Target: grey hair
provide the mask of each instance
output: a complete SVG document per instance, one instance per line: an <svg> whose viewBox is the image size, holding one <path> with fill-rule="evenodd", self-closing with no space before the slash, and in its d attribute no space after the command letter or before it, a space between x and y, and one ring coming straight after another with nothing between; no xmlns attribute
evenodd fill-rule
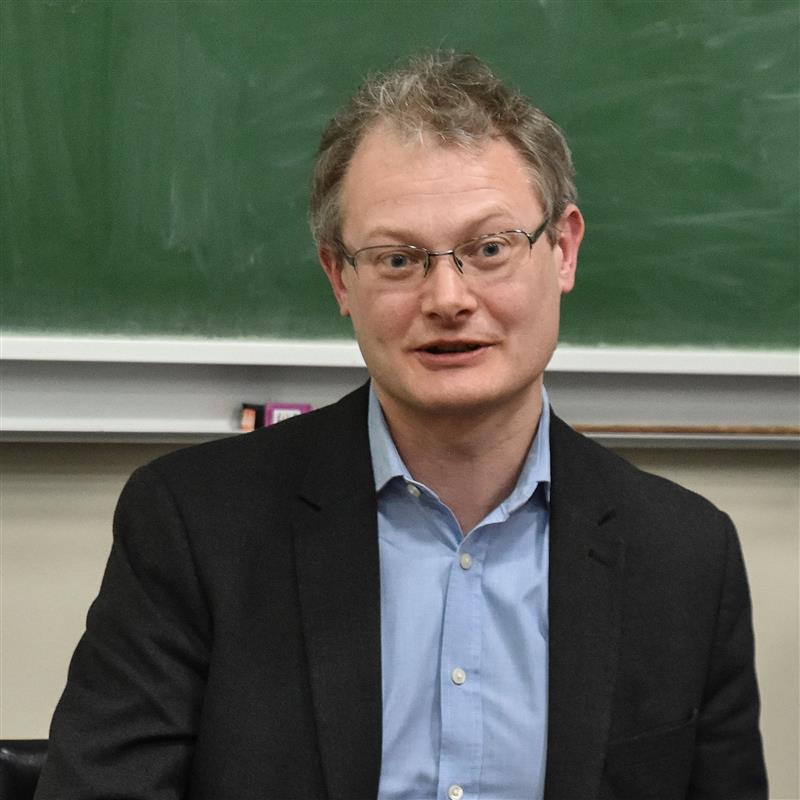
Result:
<svg viewBox="0 0 800 800"><path fill-rule="evenodd" d="M501 82L483 61L472 55L443 50L413 57L393 71L370 75L353 96L332 118L323 132L314 167L310 200L310 226L318 246L329 245L341 236L342 216L340 198L345 174L357 147L368 131L378 124L388 124L401 136L413 140L432 133L442 144L476 148L492 138L505 138L520 154L528 166L532 185L549 222L547 234L551 242L555 241L558 221L567 204L576 200L574 172L570 150L559 127L520 93Z"/></svg>

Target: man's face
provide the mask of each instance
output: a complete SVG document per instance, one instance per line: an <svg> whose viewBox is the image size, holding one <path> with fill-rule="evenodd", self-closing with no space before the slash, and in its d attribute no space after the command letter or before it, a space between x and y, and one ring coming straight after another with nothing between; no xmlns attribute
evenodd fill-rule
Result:
<svg viewBox="0 0 800 800"><path fill-rule="evenodd" d="M351 316L356 336L385 413L421 419L432 414L472 416L477 412L507 411L538 400L543 371L557 343L560 296L572 289L583 224L579 211L570 205L558 225L561 231L555 246L543 234L506 280L498 283L460 274L450 256L436 257L420 286L379 285L363 266L355 269L324 248L319 255L343 314ZM475 236L512 229L535 230L543 221L543 211L531 185L525 162L505 139L490 140L480 151L440 145L427 137L409 144L381 125L369 132L358 146L344 180L342 198L342 240L349 253L371 245L412 243L435 251L447 250Z"/></svg>

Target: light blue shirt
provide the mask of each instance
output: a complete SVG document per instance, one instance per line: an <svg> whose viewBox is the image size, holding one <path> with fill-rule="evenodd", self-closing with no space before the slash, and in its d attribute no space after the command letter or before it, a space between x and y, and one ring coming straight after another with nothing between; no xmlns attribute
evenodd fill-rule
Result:
<svg viewBox="0 0 800 800"><path fill-rule="evenodd" d="M512 493L464 537L452 512L431 489L412 479L392 440L376 396L371 392L368 420L370 444L377 492L381 590L383 737L379 800L541 800L543 794L547 733L549 484L550 480L549 407L546 392L537 433Z"/></svg>

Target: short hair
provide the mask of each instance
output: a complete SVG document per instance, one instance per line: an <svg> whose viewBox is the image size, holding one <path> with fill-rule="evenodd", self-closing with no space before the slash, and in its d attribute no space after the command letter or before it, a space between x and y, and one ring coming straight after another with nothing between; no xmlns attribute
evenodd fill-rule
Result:
<svg viewBox="0 0 800 800"><path fill-rule="evenodd" d="M528 164L532 186L549 221L547 234L552 243L556 241L556 224L568 203L575 201L574 171L570 150L560 128L518 91L507 86L477 56L449 51L435 51L413 57L394 70L370 75L353 96L332 118L323 132L314 167L310 200L310 225L317 245L331 244L341 236L341 193L345 174L358 145L370 129L381 123L387 123L403 137L419 138L426 133L435 135L443 145L479 146L492 138L505 138Z"/></svg>

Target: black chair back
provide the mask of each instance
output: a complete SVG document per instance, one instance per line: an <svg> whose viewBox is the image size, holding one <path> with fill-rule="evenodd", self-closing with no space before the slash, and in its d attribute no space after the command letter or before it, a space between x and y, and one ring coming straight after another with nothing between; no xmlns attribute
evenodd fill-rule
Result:
<svg viewBox="0 0 800 800"><path fill-rule="evenodd" d="M0 800L32 800L40 774L46 758L48 744L47 740L0 740Z"/></svg>

